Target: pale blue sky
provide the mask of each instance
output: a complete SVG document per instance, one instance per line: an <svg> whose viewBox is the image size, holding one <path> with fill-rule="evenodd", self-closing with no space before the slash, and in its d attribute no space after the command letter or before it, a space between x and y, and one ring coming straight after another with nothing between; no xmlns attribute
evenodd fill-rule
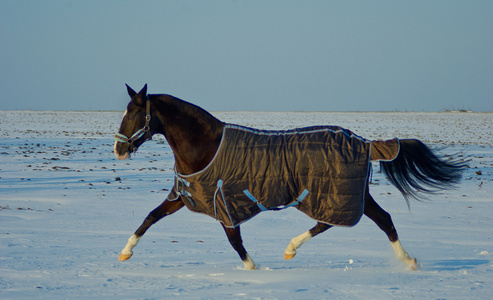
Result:
<svg viewBox="0 0 493 300"><path fill-rule="evenodd" d="M124 1L120 0L72 1L47 1L0 0L0 110L21 109L46 110L124 110L128 100L124 83L138 90L147 82L149 93L168 93L201 106L208 110L327 111L441 111L447 109L470 109L474 111L493 111L493 1L454 0L396 1L239 1Z"/></svg>

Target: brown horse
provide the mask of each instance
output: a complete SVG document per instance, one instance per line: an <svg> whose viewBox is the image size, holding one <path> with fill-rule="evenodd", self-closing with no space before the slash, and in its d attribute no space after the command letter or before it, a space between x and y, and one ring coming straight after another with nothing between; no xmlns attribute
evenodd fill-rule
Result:
<svg viewBox="0 0 493 300"><path fill-rule="evenodd" d="M213 213L207 213L219 220L216 214L221 207L227 214L231 223L220 221L231 244L242 260L247 271L255 269L255 265L242 244L239 224L234 224L230 215L236 213L234 208L229 208L224 198L228 198L229 206L237 207L235 201L249 204L244 199L237 195L224 196L222 188L222 180L213 177L218 183L213 199L200 199L208 197L191 193L187 181L190 176L201 173L210 167L220 149L225 129L236 126L223 123L201 108L169 95L147 95L147 84L138 94L127 85L128 94L132 98L123 117L119 132L115 136L114 153L118 159L129 159L131 153L136 151L139 146L155 134L164 135L173 151L175 160L175 185L168 198L148 215L142 224L129 239L121 253L119 259L123 261L129 259L133 254L132 250L144 234L154 223L186 206L192 210L201 212L195 201L213 201ZM423 193L430 193L437 190L449 188L458 183L465 165L457 160L446 160L439 157L418 140L399 140L395 157L387 161L380 161L382 169L391 182L401 191L407 201L408 196L418 198ZM416 259L410 257L400 244L397 233L389 214L380 207L369 193L367 167L360 178L364 178L361 196L361 212L372 220L386 233L397 256L410 269L417 270ZM294 258L297 249L305 242L335 225L341 225L336 222L325 222L311 216L318 221L316 226L298 237L293 238L285 250L284 259ZM342 136L352 142L368 145L372 142L354 136L350 131L336 127L327 127L331 134L342 132ZM251 216L266 208L252 196L252 203L259 205L250 206ZM285 206L294 206L303 211L303 205L308 205L308 200L298 199ZM279 135L278 132L259 131L261 135ZM363 151L364 159L370 160L370 156ZM306 130L298 129L284 134ZM336 179L333 186L338 187L339 183ZM374 142L385 145L386 142ZM349 165L356 163L350 160ZM269 208L276 210L280 207Z"/></svg>

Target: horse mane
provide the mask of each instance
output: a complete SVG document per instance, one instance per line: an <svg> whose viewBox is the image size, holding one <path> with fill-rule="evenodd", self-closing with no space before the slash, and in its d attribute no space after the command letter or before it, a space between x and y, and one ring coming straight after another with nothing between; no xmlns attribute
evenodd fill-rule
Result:
<svg viewBox="0 0 493 300"><path fill-rule="evenodd" d="M198 126L208 128L214 131L218 129L222 130L224 123L219 120L207 111L198 106L168 94L158 94L149 96L156 99L156 104L159 109L169 120L173 120L175 124L189 127Z"/></svg>

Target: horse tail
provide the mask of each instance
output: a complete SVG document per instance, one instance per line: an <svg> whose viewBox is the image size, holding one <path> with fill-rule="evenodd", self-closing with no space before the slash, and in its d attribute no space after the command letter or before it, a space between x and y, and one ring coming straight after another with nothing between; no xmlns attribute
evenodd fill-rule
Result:
<svg viewBox="0 0 493 300"><path fill-rule="evenodd" d="M415 139L405 139L400 141L400 151L396 158L392 161L380 162L381 168L390 181L404 196L409 207L408 196L417 199L424 198L420 193L433 193L442 190L452 188L460 181L462 172L466 166L466 162L455 159L449 159L434 153L430 148L420 141Z"/></svg>

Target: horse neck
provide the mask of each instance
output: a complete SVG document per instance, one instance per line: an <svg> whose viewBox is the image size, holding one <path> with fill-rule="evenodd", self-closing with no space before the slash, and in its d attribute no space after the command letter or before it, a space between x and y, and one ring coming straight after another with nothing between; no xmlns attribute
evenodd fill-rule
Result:
<svg viewBox="0 0 493 300"><path fill-rule="evenodd" d="M164 135L173 151L177 170L180 174L191 174L199 171L205 168L213 158L219 146L222 136L224 123L220 121L204 110L199 107L168 95L158 95L154 96L156 100L151 102L156 106L155 112L162 128L156 132Z"/></svg>

